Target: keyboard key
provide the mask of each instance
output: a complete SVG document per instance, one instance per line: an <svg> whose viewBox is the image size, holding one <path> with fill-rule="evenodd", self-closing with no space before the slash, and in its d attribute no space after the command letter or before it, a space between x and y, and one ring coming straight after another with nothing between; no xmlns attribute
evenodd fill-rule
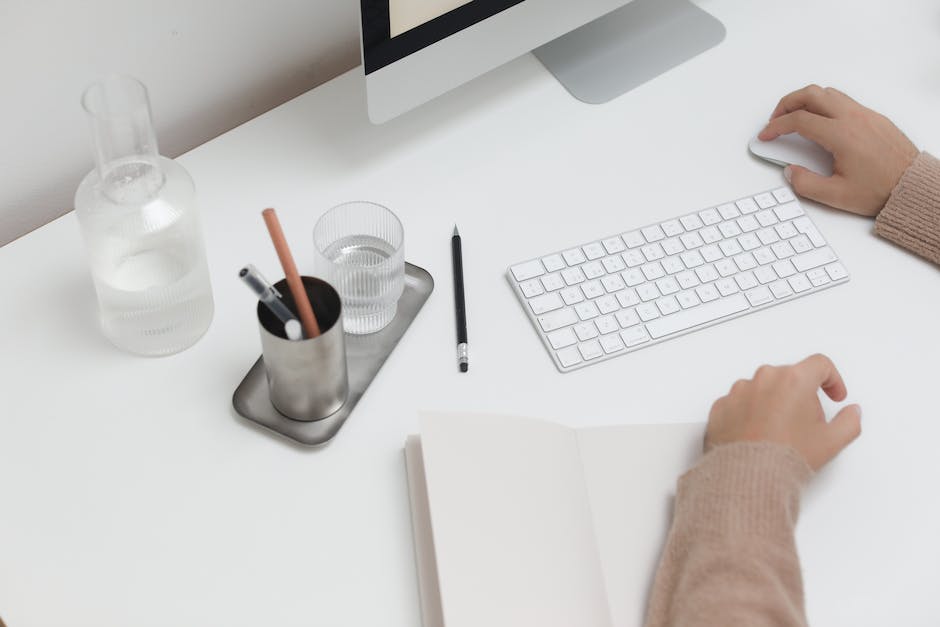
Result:
<svg viewBox="0 0 940 627"><path fill-rule="evenodd" d="M663 295L668 295L677 292L680 288L678 282L672 277L666 277L656 282L657 287Z"/></svg>
<svg viewBox="0 0 940 627"><path fill-rule="evenodd" d="M574 365L583 361L579 351L574 345L572 347L557 351L556 355L561 365L566 368Z"/></svg>
<svg viewBox="0 0 940 627"><path fill-rule="evenodd" d="M693 269L704 264L705 260L700 252L695 250L681 254L680 257L682 261L688 269Z"/></svg>
<svg viewBox="0 0 940 627"><path fill-rule="evenodd" d="M750 251L761 246L761 242L755 234L751 233L747 233L738 238L737 240L740 246L746 251Z"/></svg>
<svg viewBox="0 0 940 627"><path fill-rule="evenodd" d="M611 274L622 271L627 267L621 256L617 255L604 258L601 262L607 273Z"/></svg>
<svg viewBox="0 0 940 627"><path fill-rule="evenodd" d="M837 281L842 279L848 276L847 271L841 263L835 263L830 265L825 268L827 272L833 281Z"/></svg>
<svg viewBox="0 0 940 627"><path fill-rule="evenodd" d="M647 261L655 261L664 257L665 254L662 248L659 244L652 244L645 246L641 249Z"/></svg>
<svg viewBox="0 0 940 627"><path fill-rule="evenodd" d="M776 273L782 278L786 278L793 275L796 271L792 263L788 260L784 260L773 264L773 268Z"/></svg>
<svg viewBox="0 0 940 627"><path fill-rule="evenodd" d="M719 224L719 229L724 237L728 238L737 236L742 233L736 222L733 221L723 222L724 223Z"/></svg>
<svg viewBox="0 0 940 627"><path fill-rule="evenodd" d="M664 251L667 255L674 255L680 253L685 250L678 238L670 238L662 241L661 244Z"/></svg>
<svg viewBox="0 0 940 627"><path fill-rule="evenodd" d="M586 298L591 299L596 298L606 293L600 281L595 280L593 281L589 281L581 284L581 288Z"/></svg>
<svg viewBox="0 0 940 627"><path fill-rule="evenodd" d="M664 316L674 313L680 310L680 306L675 297L669 296L656 301L657 307Z"/></svg>
<svg viewBox="0 0 940 627"><path fill-rule="evenodd" d="M754 274L760 284L766 284L777 280L778 276L772 268L771 266L763 266L755 269Z"/></svg>
<svg viewBox="0 0 940 627"><path fill-rule="evenodd" d="M667 274L674 274L682 271L686 269L686 267L678 257L667 257L661 262L663 268Z"/></svg>
<svg viewBox="0 0 940 627"><path fill-rule="evenodd" d="M788 240L796 252L797 253L803 253L813 249L813 246L806 235L800 235L789 240Z"/></svg>
<svg viewBox="0 0 940 627"><path fill-rule="evenodd" d="M741 247L735 239L728 239L720 242L719 246L721 250L725 256L733 256L741 253L743 249Z"/></svg>
<svg viewBox="0 0 940 627"><path fill-rule="evenodd" d="M739 289L735 281L729 278L725 278L717 281L715 285L722 296L728 296L739 292Z"/></svg>
<svg viewBox="0 0 940 627"><path fill-rule="evenodd" d="M517 282L521 282L538 277L546 273L545 269L540 260L534 260L511 267L511 271Z"/></svg>
<svg viewBox="0 0 940 627"><path fill-rule="evenodd" d="M742 214L750 214L758 211L759 207L753 199L749 198L744 199L740 200L735 203L738 208Z"/></svg>
<svg viewBox="0 0 940 627"><path fill-rule="evenodd" d="M594 323L601 334L611 333L619 330L619 326L613 316L605 315L595 320Z"/></svg>
<svg viewBox="0 0 940 627"><path fill-rule="evenodd" d="M580 267L575 267L573 268L568 268L562 271L562 276L567 285L573 285L584 282L586 278Z"/></svg>
<svg viewBox="0 0 940 627"><path fill-rule="evenodd" d="M621 326L624 329L639 323L640 319L634 309L630 309L628 310L623 310L615 314L615 318Z"/></svg>
<svg viewBox="0 0 940 627"><path fill-rule="evenodd" d="M788 279L789 284L794 291L798 293L805 291L811 288L811 284L809 282L803 274L799 274Z"/></svg>
<svg viewBox="0 0 940 627"><path fill-rule="evenodd" d="M828 247L817 249L791 257L791 259L796 269L801 272L836 261L837 259L833 251Z"/></svg>
<svg viewBox="0 0 940 627"><path fill-rule="evenodd" d="M765 286L761 286L745 292L745 294L751 306L756 307L773 301L773 296L769 289Z"/></svg>
<svg viewBox="0 0 940 627"><path fill-rule="evenodd" d="M676 298L682 308L687 309L699 305L701 301L691 289L677 294Z"/></svg>
<svg viewBox="0 0 940 627"><path fill-rule="evenodd" d="M634 287L646 281L645 277L639 269L634 268L621 273L621 277L622 277L627 286Z"/></svg>
<svg viewBox="0 0 940 627"><path fill-rule="evenodd" d="M727 277L738 272L738 268L732 259L722 259L715 263L715 268L721 277Z"/></svg>
<svg viewBox="0 0 940 627"><path fill-rule="evenodd" d="M795 236L798 232L792 222L783 222L785 223L780 223L775 226L775 229L781 239L788 239Z"/></svg>
<svg viewBox="0 0 940 627"><path fill-rule="evenodd" d="M684 246L688 249L692 249L697 248L701 246L705 243L700 235L696 231L691 233L687 233L681 236L680 240Z"/></svg>
<svg viewBox="0 0 940 627"><path fill-rule="evenodd" d="M539 315L564 307L563 301L560 295L556 292L552 292L530 299L529 304L534 314Z"/></svg>
<svg viewBox="0 0 940 627"><path fill-rule="evenodd" d="M554 332L548 334L547 337L552 347L557 350L573 345L577 343L577 339L571 327L566 327Z"/></svg>
<svg viewBox="0 0 940 627"><path fill-rule="evenodd" d="M647 302L659 298L661 294L653 283L647 283L639 286L637 289L637 293L643 302Z"/></svg>
<svg viewBox="0 0 940 627"><path fill-rule="evenodd" d="M737 209L734 204L728 203L717 207L717 210L722 218L725 220L730 220L739 217L741 214Z"/></svg>
<svg viewBox="0 0 940 627"><path fill-rule="evenodd" d="M651 321L646 326L650 335L656 339L714 321L727 316L744 311L749 308L746 298L742 294L737 294L728 298L721 299L686 310L667 317Z"/></svg>
<svg viewBox="0 0 940 627"><path fill-rule="evenodd" d="M770 248L763 247L756 250L752 253L759 265L763 265L775 262L777 258L771 250Z"/></svg>
<svg viewBox="0 0 940 627"><path fill-rule="evenodd" d="M793 295L793 291L787 281L782 280L770 284L770 289L776 299L781 299Z"/></svg>
<svg viewBox="0 0 940 627"><path fill-rule="evenodd" d="M566 265L562 256L558 254L554 254L547 257L542 258L542 263L548 272L556 272L565 268Z"/></svg>
<svg viewBox="0 0 940 627"><path fill-rule="evenodd" d="M690 271L685 271L676 275L676 279L681 287L684 289L692 288L701 282L694 272Z"/></svg>
<svg viewBox="0 0 940 627"><path fill-rule="evenodd" d="M635 326L620 332L621 337L627 347L632 347L649 341L650 337L645 328L641 325Z"/></svg>
<svg viewBox="0 0 940 627"><path fill-rule="evenodd" d="M776 232L773 228L766 228L760 230L756 233L762 244L767 245L774 243L779 241L779 237Z"/></svg>
<svg viewBox="0 0 940 627"><path fill-rule="evenodd" d="M541 282L546 291L554 291L563 288L566 284L562 277L559 273L554 273L541 277Z"/></svg>
<svg viewBox="0 0 940 627"><path fill-rule="evenodd" d="M785 187L775 190L772 192L776 200L780 203L784 203L796 200L791 190Z"/></svg>
<svg viewBox="0 0 940 627"><path fill-rule="evenodd" d="M600 242L594 242L581 247L588 260L596 260L606 255L607 253L605 249Z"/></svg>
<svg viewBox="0 0 940 627"><path fill-rule="evenodd" d="M718 279L720 275L716 270L714 266L711 265L702 267L696 269L695 272L700 281L704 283L707 283Z"/></svg>
<svg viewBox="0 0 940 627"><path fill-rule="evenodd" d="M561 253L566 263L570 266L574 266L583 263L587 260L584 254L580 248L575 248Z"/></svg>
<svg viewBox="0 0 940 627"><path fill-rule="evenodd" d="M538 317L537 319L543 331L547 333L578 322L578 317L573 308L565 308Z"/></svg>
<svg viewBox="0 0 940 627"><path fill-rule="evenodd" d="M641 320L645 322L659 317L659 309L652 303L645 303L636 307L636 311Z"/></svg>
<svg viewBox="0 0 940 627"><path fill-rule="evenodd" d="M635 290L629 289L616 293L616 297L621 306L625 308L634 306L640 303L641 301Z"/></svg>
<svg viewBox="0 0 940 627"><path fill-rule="evenodd" d="M597 329L593 322L587 321L589 322L583 322L578 324L573 327L574 332L580 341L585 341L597 337L598 333Z"/></svg>
<svg viewBox="0 0 940 627"><path fill-rule="evenodd" d="M660 225L663 231L667 237L673 237L679 235L683 233L683 229L678 220L673 219L663 223Z"/></svg>
<svg viewBox="0 0 940 627"><path fill-rule="evenodd" d="M710 226L716 224L722 220L721 216L716 209L712 208L711 209L707 209L700 212L699 215L702 221L705 225Z"/></svg>
<svg viewBox="0 0 940 627"><path fill-rule="evenodd" d="M772 247L774 254L780 259L784 259L796 254L791 244L785 241L781 241L774 244Z"/></svg>
<svg viewBox="0 0 940 627"><path fill-rule="evenodd" d="M720 294L714 284L709 284L698 287L695 289L696 293L703 302L709 302L720 298Z"/></svg>
<svg viewBox="0 0 940 627"><path fill-rule="evenodd" d="M743 232L747 232L754 231L760 228L760 225L754 217L750 215L745 215L736 221L737 225Z"/></svg>
<svg viewBox="0 0 940 627"><path fill-rule="evenodd" d="M605 335L600 338L600 343L606 354L611 354L624 349L625 345L617 332L612 334Z"/></svg>
<svg viewBox="0 0 940 627"><path fill-rule="evenodd" d="M754 216L762 227L769 227L779 222L775 215L773 211L768 210L764 210L759 212Z"/></svg>
<svg viewBox="0 0 940 627"><path fill-rule="evenodd" d="M605 276L600 280L605 290L609 293L617 292L625 288L626 286L622 278L617 274L613 274Z"/></svg>
<svg viewBox="0 0 940 627"><path fill-rule="evenodd" d="M626 247L622 239L618 235L604 240L601 242L608 254L612 255L623 252L626 248Z"/></svg>
<svg viewBox="0 0 940 627"><path fill-rule="evenodd" d="M622 234L622 239L628 248L636 248L644 245L647 242L638 230Z"/></svg>
<svg viewBox="0 0 940 627"><path fill-rule="evenodd" d="M592 319L600 315L598 308L592 301L586 301L578 304L574 306L574 309L581 321L584 321Z"/></svg>
<svg viewBox="0 0 940 627"><path fill-rule="evenodd" d="M662 277L665 275L665 271L662 265L657 262L647 264L642 267L642 271L647 280L651 281Z"/></svg>
<svg viewBox="0 0 940 627"><path fill-rule="evenodd" d="M572 305L583 301L584 297L581 289L575 286L573 287L563 289L560 293L566 305Z"/></svg>
<svg viewBox="0 0 940 627"><path fill-rule="evenodd" d="M754 197L755 201L761 209L766 209L773 206L777 204L777 201L771 193L763 193Z"/></svg>
<svg viewBox="0 0 940 627"><path fill-rule="evenodd" d="M665 238L665 234L659 225L654 225L642 229L642 233L647 242L651 243L659 241Z"/></svg>
<svg viewBox="0 0 940 627"><path fill-rule="evenodd" d="M804 215L804 213L798 202L794 202L779 205L773 209L774 212L779 220L782 221L790 220L796 217Z"/></svg>
<svg viewBox="0 0 940 627"><path fill-rule="evenodd" d="M638 250L631 250L622 254L622 257L627 266L633 268L646 262L646 257Z"/></svg>
<svg viewBox="0 0 940 627"><path fill-rule="evenodd" d="M758 286L758 282L753 272L742 272L734 277L735 281L741 290L748 290Z"/></svg>
<svg viewBox="0 0 940 627"><path fill-rule="evenodd" d="M589 279L595 279L605 274L605 271L601 263L596 261L592 261L582 265L581 268L585 276Z"/></svg>
<svg viewBox="0 0 940 627"><path fill-rule="evenodd" d="M806 235L812 243L814 247L820 247L825 245L826 241L808 218L803 217L793 221L798 231Z"/></svg>
<svg viewBox="0 0 940 627"><path fill-rule="evenodd" d="M757 262L752 254L745 252L734 257L734 261L738 268L742 271L750 270L757 266Z"/></svg>
<svg viewBox="0 0 940 627"><path fill-rule="evenodd" d="M525 297L530 298L544 293L545 291L541 282L537 279L533 279L528 281L522 282L519 286Z"/></svg>
<svg viewBox="0 0 940 627"><path fill-rule="evenodd" d="M723 255L720 249L717 245L708 245L701 248L699 251L705 262L710 263L720 259Z"/></svg>
<svg viewBox="0 0 940 627"><path fill-rule="evenodd" d="M713 226L709 226L700 230L698 233L706 244L712 244L722 239L721 233L717 227Z"/></svg>
<svg viewBox="0 0 940 627"><path fill-rule="evenodd" d="M582 356L586 361L597 358L603 355L603 350L597 340L590 340L577 345Z"/></svg>
<svg viewBox="0 0 940 627"><path fill-rule="evenodd" d="M681 225L688 231L695 230L702 228L704 224L701 219L697 214L691 214L680 218Z"/></svg>
<svg viewBox="0 0 940 627"><path fill-rule="evenodd" d="M818 287L832 281L824 268L816 268L807 272L806 276L814 287Z"/></svg>
<svg viewBox="0 0 940 627"><path fill-rule="evenodd" d="M595 302L601 314L608 314L621 308L615 296L611 295L606 295L596 300Z"/></svg>

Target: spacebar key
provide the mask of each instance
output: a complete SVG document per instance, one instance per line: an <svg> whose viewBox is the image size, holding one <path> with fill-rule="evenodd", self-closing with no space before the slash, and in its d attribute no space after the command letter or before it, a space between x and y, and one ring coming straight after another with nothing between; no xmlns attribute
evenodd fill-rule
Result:
<svg viewBox="0 0 940 627"><path fill-rule="evenodd" d="M737 313L744 311L750 308L746 298L742 293L733 295L661 318L650 321L646 323L647 330L652 338L656 339L679 332Z"/></svg>

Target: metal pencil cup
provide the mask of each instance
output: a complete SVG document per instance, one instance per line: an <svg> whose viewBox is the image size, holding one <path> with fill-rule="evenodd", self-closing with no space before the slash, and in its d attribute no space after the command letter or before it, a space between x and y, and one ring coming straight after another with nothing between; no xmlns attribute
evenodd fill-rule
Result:
<svg viewBox="0 0 940 627"><path fill-rule="evenodd" d="M281 322L266 306L259 302L257 310L261 337L263 359L268 383L270 399L274 407L286 417L301 421L314 421L328 417L342 407L348 396L347 368L340 296L333 287L320 279L303 276L302 280L321 329L321 334L315 338L292 341L287 339ZM280 280L275 286L287 306L293 310L297 310L286 280Z"/></svg>

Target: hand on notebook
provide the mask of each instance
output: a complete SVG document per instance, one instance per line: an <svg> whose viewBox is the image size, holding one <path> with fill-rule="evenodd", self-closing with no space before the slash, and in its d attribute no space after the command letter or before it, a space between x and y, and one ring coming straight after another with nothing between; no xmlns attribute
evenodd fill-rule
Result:
<svg viewBox="0 0 940 627"><path fill-rule="evenodd" d="M757 137L765 141L794 132L820 145L834 155L834 174L830 177L823 177L799 166L788 166L786 173L797 194L837 208L867 216L877 216L904 172L918 155L918 149L888 118L863 106L838 90L811 85L783 97L773 112L769 124Z"/></svg>
<svg viewBox="0 0 940 627"><path fill-rule="evenodd" d="M833 400L839 402L846 398L847 390L841 376L832 361L824 355L815 354L792 366L761 366L752 379L736 381L728 395L717 400L710 411L705 441L705 451L722 444L744 441L768 441L788 445L800 453L814 470L821 468L859 435L861 411L858 405L846 406L828 423L818 396L818 388L822 389Z"/></svg>

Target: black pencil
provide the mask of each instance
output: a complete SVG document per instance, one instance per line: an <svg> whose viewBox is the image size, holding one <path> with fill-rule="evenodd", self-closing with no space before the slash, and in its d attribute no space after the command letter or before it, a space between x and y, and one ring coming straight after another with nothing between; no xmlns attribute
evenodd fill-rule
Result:
<svg viewBox="0 0 940 627"><path fill-rule="evenodd" d="M452 255L457 333L457 360L460 372L468 372L468 349L463 272L461 240L458 230L455 224L452 240Z"/></svg>

